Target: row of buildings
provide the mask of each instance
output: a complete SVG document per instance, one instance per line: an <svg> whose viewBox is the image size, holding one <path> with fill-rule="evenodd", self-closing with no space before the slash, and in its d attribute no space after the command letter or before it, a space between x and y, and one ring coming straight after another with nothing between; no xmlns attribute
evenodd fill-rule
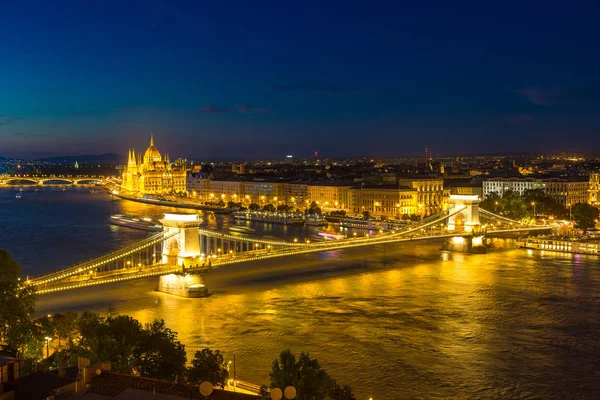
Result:
<svg viewBox="0 0 600 400"><path fill-rule="evenodd" d="M556 200L560 204L565 207L579 203L583 203L588 202L594 205L598 205L598 200L599 180L600 174L595 173L587 177L551 178L489 178L482 182L482 193L484 197L492 193L495 193L501 196L507 191L512 191L521 195L528 190L538 189L543 191L548 195Z"/></svg>
<svg viewBox="0 0 600 400"><path fill-rule="evenodd" d="M377 185L363 183L357 184L314 184L287 182L248 181L230 180L216 180L196 174L189 174L187 178L187 189L191 196L203 202L228 201L240 202L245 205L255 203L260 205L269 204L285 204L302 209L314 201L322 208L329 211L344 210L353 214L359 214L366 211L376 216L398 217L404 214L414 214L427 215L436 213L442 210L450 191L444 190L443 179L401 179L397 184Z"/></svg>
<svg viewBox="0 0 600 400"><path fill-rule="evenodd" d="M478 195L483 198L493 192L502 195L509 190L522 194L529 189L541 189L565 207L582 202L599 203L600 174L596 173L588 177L552 178L488 178L478 183L466 183L435 177L397 178L395 174L387 174L377 183L366 181L333 182L325 184L277 180L253 177L253 180L241 179L239 170L227 179L215 179L212 174L187 171L185 163L181 162L170 163L168 156L163 157L155 146L153 136L143 157L136 155L134 150L130 150L127 164L123 167L122 190L129 193L157 195L176 193L185 193L201 202L231 201L247 205L254 203L261 205L269 204L278 205L283 204L303 209L313 201L326 211L343 210L350 214L360 214L366 211L374 216L399 217L405 214L430 215L443 210L450 194L463 194Z"/></svg>

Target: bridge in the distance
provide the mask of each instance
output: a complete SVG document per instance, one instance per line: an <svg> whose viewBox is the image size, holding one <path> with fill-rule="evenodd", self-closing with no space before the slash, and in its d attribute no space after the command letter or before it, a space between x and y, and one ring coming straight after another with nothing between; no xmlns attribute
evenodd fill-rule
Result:
<svg viewBox="0 0 600 400"><path fill-rule="evenodd" d="M69 185L92 184L101 183L104 178L97 176L82 175L74 176L43 176L11 175L0 175L0 185L6 186L17 185Z"/></svg>
<svg viewBox="0 0 600 400"><path fill-rule="evenodd" d="M240 263L326 251L425 240L446 239L450 250L476 251L485 249L485 236L520 234L551 229L546 225L528 225L479 208L478 196L451 196L450 207L415 224L396 230L372 232L319 242L294 238L288 241L233 235L201 228L201 220L197 214L166 214L162 221L163 231L136 243L97 258L42 276L28 280L28 284L35 285L39 294L69 290L153 276L184 272L197 273Z"/></svg>

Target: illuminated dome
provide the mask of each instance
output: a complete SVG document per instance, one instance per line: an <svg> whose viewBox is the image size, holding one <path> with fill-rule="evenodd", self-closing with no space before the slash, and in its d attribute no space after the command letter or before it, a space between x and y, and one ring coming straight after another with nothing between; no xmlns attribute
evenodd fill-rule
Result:
<svg viewBox="0 0 600 400"><path fill-rule="evenodd" d="M156 147L154 146L154 142L153 135L151 135L150 144L150 145L144 154L144 163L147 164L153 162L161 162L162 158L160 153Z"/></svg>

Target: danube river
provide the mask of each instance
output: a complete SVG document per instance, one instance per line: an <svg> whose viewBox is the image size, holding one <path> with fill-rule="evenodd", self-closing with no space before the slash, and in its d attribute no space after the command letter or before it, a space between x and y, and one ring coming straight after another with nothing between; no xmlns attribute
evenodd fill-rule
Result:
<svg viewBox="0 0 600 400"><path fill-rule="evenodd" d="M229 360L236 354L238 377L249 382L267 383L272 361L282 349L291 348L294 352L309 351L338 382L352 386L359 400L373 399L520 398L596 398L600 390L600 260L596 257L518 250L512 243L499 240L488 255L472 255L439 251L441 243L414 243L330 252L223 268L205 275L205 282L215 295L200 299L185 299L155 292L156 278L43 296L38 300L38 313L90 309L105 312L109 307L145 322L161 317L177 332L189 355L203 346L221 350ZM31 276L91 258L145 237L148 233L108 225L107 220L111 214L120 213L154 217L169 209L123 201L111 202L105 193L90 193L89 188L25 189L21 200L15 200L16 188L0 188L0 246L9 250ZM299 227L253 226L260 235L299 237L312 233ZM226 229L229 217L202 214L208 227Z"/></svg>

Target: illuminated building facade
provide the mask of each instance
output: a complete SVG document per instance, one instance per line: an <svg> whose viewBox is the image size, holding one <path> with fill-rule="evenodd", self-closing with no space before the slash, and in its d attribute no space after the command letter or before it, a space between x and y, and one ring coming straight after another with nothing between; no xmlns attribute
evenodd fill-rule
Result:
<svg viewBox="0 0 600 400"><path fill-rule="evenodd" d="M579 203L585 203L590 201L591 191L590 191L592 179L580 177L568 178L570 179L553 178L547 179L525 178L507 178L489 179L483 182L483 188L484 196L488 196L491 193L495 193L501 196L507 191L512 191L522 195L528 190L540 189L553 198L561 205L565 207Z"/></svg>
<svg viewBox="0 0 600 400"><path fill-rule="evenodd" d="M188 174L188 191L191 196L203 202L233 201L247 206L253 202L261 206L268 204L276 206L284 204L303 210L312 202L316 202L323 211L343 210L350 214L360 215L367 210L373 217L399 218L404 214L416 214L422 216L432 215L445 209L450 190L444 190L443 179L421 179L417 178L401 180L401 184L375 185L362 185L358 187L346 184L298 183L258 181L216 180L196 174Z"/></svg>
<svg viewBox="0 0 600 400"><path fill-rule="evenodd" d="M154 144L154 139L151 135L150 145L144 154L143 158L139 156L136 157L135 150L130 150L128 156L128 161L123 170L121 190L132 193L145 194L167 194L186 191L186 170L185 165L181 164L177 165L172 165L169 161L168 155L163 158Z"/></svg>
<svg viewBox="0 0 600 400"><path fill-rule="evenodd" d="M591 173L589 181L589 203L597 207L600 203L599 190L600 192L600 173Z"/></svg>
<svg viewBox="0 0 600 400"><path fill-rule="evenodd" d="M416 201L418 196L415 190L408 188L402 188L396 185L392 185L384 187L379 186L373 187L368 187L354 188L351 190L350 203L351 212L359 215L364 212L369 212L370 216L379 217L384 216L390 218L398 218L405 214L411 215L419 212L418 202Z"/></svg>

